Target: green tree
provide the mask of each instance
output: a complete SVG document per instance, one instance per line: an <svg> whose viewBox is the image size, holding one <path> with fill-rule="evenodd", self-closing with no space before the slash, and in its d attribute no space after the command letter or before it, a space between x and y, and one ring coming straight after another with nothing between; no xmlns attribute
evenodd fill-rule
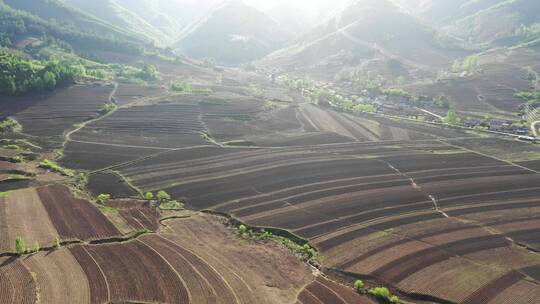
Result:
<svg viewBox="0 0 540 304"><path fill-rule="evenodd" d="M46 90L51 90L55 88L56 86L56 76L51 72L48 71L44 73L43 78L43 85Z"/></svg>
<svg viewBox="0 0 540 304"><path fill-rule="evenodd" d="M154 198L154 194L151 192L146 192L144 195L145 199L148 200L153 200Z"/></svg>
<svg viewBox="0 0 540 304"><path fill-rule="evenodd" d="M34 244L34 252L36 253L40 251L40 246L38 241L37 240Z"/></svg>
<svg viewBox="0 0 540 304"><path fill-rule="evenodd" d="M15 248L18 255L22 255L27 251L24 239L22 237L18 236L15 241Z"/></svg>
<svg viewBox="0 0 540 304"><path fill-rule="evenodd" d="M55 247L56 249L60 249L61 247L61 243L59 237L56 237L55 242Z"/></svg>
<svg viewBox="0 0 540 304"><path fill-rule="evenodd" d="M157 196L156 196L160 203L161 202L165 202L171 200L171 196L165 191L164 190L160 190L159 192L158 190Z"/></svg>
<svg viewBox="0 0 540 304"><path fill-rule="evenodd" d="M16 80L12 77L8 77L6 81L6 91L8 95L15 95L17 91L17 87L15 81Z"/></svg>
<svg viewBox="0 0 540 304"><path fill-rule="evenodd" d="M446 118L445 116L444 121L445 123L454 125L459 123L460 121L460 120L455 112L451 110L450 109L447 113Z"/></svg>
<svg viewBox="0 0 540 304"><path fill-rule="evenodd" d="M356 280L354 284L354 289L358 292L362 291L362 289L363 289L365 285L363 281L361 280Z"/></svg>
<svg viewBox="0 0 540 304"><path fill-rule="evenodd" d="M239 226L238 229L241 234L245 234L243 233L247 232L247 228L246 226L242 224L242 225Z"/></svg>

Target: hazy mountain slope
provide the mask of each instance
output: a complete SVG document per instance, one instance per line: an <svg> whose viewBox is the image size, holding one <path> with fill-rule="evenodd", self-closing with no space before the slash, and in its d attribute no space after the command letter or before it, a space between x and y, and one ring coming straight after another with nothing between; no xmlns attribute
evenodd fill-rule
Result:
<svg viewBox="0 0 540 304"><path fill-rule="evenodd" d="M454 36L476 43L483 43L501 45L512 45L531 40L531 36L516 31L523 26L530 26L540 21L540 1L534 0L425 0L421 1L411 0L393 0L399 5L412 14Z"/></svg>
<svg viewBox="0 0 540 304"><path fill-rule="evenodd" d="M189 56L196 58L210 57L223 64L239 64L259 58L284 45L290 37L288 33L280 28L279 24L263 13L239 1L231 1L219 7L206 17L188 29L176 44L180 50Z"/></svg>
<svg viewBox="0 0 540 304"><path fill-rule="evenodd" d="M477 12L457 21L450 27L450 32L454 34L476 42L489 43L494 43L500 45L511 45L522 42L524 37L516 32L522 26L528 26L535 23L540 22L540 1L536 0L508 0Z"/></svg>
<svg viewBox="0 0 540 304"><path fill-rule="evenodd" d="M380 0L356 0L349 3L325 24L316 29L302 41L286 49L277 51L264 60L281 65L298 67L331 65L340 66L365 63L369 60L382 60L398 62L411 68L435 72L451 63L456 58L464 53L443 45L439 39L437 33L414 17L402 11L390 1Z"/></svg>
<svg viewBox="0 0 540 304"><path fill-rule="evenodd" d="M135 13L123 7L114 0L94 0L90 1L86 0L66 0L66 3L81 10L118 27L137 35L144 36L146 40L159 42L160 43L167 42L168 37L162 32L154 27Z"/></svg>
<svg viewBox="0 0 540 304"><path fill-rule="evenodd" d="M96 19L65 7L57 2L35 1L32 10L16 9L0 0L0 45L9 47L29 39L40 40L44 37L54 38L57 42L71 46L75 50L86 53L90 50L105 50L120 51L126 53L138 53L144 47L144 43L138 39L127 35ZM55 16L60 17L66 15L66 21L61 23L57 22ZM40 11L41 15L49 18L45 19L31 13L36 10ZM18 4L30 4L21 0ZM20 9L25 5L19 5Z"/></svg>
<svg viewBox="0 0 540 304"><path fill-rule="evenodd" d="M29 13L38 17L44 20L49 21L65 29L72 29L83 32L98 34L109 37L114 37L136 41L142 41L142 39L133 35L127 31L96 18L79 10L69 7L64 3L57 0L3 0L4 3L15 9Z"/></svg>

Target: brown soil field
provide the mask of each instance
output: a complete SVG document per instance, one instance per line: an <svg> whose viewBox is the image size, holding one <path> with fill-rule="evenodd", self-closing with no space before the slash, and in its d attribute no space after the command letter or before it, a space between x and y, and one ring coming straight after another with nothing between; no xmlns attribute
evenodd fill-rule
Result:
<svg viewBox="0 0 540 304"><path fill-rule="evenodd" d="M52 252L36 254L24 259L23 263L27 266L30 271L34 275L39 293L39 299L41 303L64 303L68 304L73 302L76 298L77 303L90 303L90 292L89 283L86 275L77 261L73 256L68 249L63 248Z"/></svg>
<svg viewBox="0 0 540 304"><path fill-rule="evenodd" d="M308 269L292 254L287 249L272 243L260 244L252 242L247 242L237 238L234 232L226 228L212 216L205 215L183 219L166 221L167 228L163 230L162 236L180 246L179 252L189 252L193 253L184 257L191 259L199 259L208 265L217 272L220 279L225 281L235 296L239 303L294 303L297 294L301 288L313 280L312 276Z"/></svg>
<svg viewBox="0 0 540 304"><path fill-rule="evenodd" d="M58 233L41 201L36 189L30 188L11 192L4 197L0 198L0 212L2 225L2 243L0 244L1 252L15 252L15 239L19 236L23 238L28 246L32 246L36 241L42 246L51 246L58 235Z"/></svg>
<svg viewBox="0 0 540 304"><path fill-rule="evenodd" d="M172 99L153 105L134 106L119 109L111 115L101 120L91 123L71 136L74 141L120 145L147 148L177 148L210 144L201 136L205 129L200 119L201 111L200 106L196 104L178 104Z"/></svg>
<svg viewBox="0 0 540 304"><path fill-rule="evenodd" d="M134 241L129 243L97 246L84 246L83 248L90 254L97 264L89 265L80 264L85 269L89 267L98 267L102 271L107 283L108 288L110 292L109 297L111 302L123 302L127 301L148 302L184 303L188 302L189 297L185 286L174 270L163 260L159 253L154 251L139 241ZM85 270L86 274L91 271Z"/></svg>
<svg viewBox="0 0 540 304"><path fill-rule="evenodd" d="M60 137L64 132L72 128L74 124L96 117L103 104L107 103L112 90L112 86L100 84L91 85L78 85L65 89L61 89L49 94L42 96L17 97L9 98L3 106L2 114L5 116L14 116L23 126L23 132L37 137L33 139L50 146L55 143L58 144L63 140Z"/></svg>
<svg viewBox="0 0 540 304"><path fill-rule="evenodd" d="M225 149L228 153L220 156L217 147L212 154L191 156L183 151L184 158L179 157L174 151L118 169L143 190L165 189L175 197L184 197L193 208L211 208L232 214L252 225L285 228L311 240L325 258L323 264L340 269L374 277L409 292L426 293L453 301L459 302L489 282L498 272L493 270L504 265L511 271L536 263L531 253L517 249L505 237L511 237L534 248L538 242L536 225L517 230L510 223L493 236L489 228L481 228L508 210L516 214L524 213L535 204L533 197L538 194L538 178L531 172L519 167L439 142L406 143L397 141L389 143L356 143L271 149ZM454 279L453 263L471 274L471 280L477 285L464 286ZM419 238L421 228L431 222L442 228ZM439 288L419 283L424 277L436 275ZM440 226L447 216L456 217L457 226ZM467 219L484 213L485 218L465 224ZM513 263L497 258L497 253L502 251ZM377 249L377 242L384 244L384 249ZM480 268L474 263L485 263ZM372 246L367 249L366 240Z"/></svg>
<svg viewBox="0 0 540 304"><path fill-rule="evenodd" d="M139 101L144 98L150 98L159 96L163 95L167 92L164 88L155 86L146 86L138 84L120 83L114 95L115 99L118 105L123 105L137 101Z"/></svg>
<svg viewBox="0 0 540 304"><path fill-rule="evenodd" d="M138 195L138 194L135 190L128 186L122 178L116 174L112 172L104 172L102 173L93 174L89 176L87 186L90 190L93 196L97 196L103 193L110 194L114 198L119 198L134 197Z"/></svg>
<svg viewBox="0 0 540 304"><path fill-rule="evenodd" d="M366 304L375 303L374 301L360 295L351 288L333 282L321 277L317 277L315 281L302 290L302 291L298 296L298 303L305 304Z"/></svg>
<svg viewBox="0 0 540 304"><path fill-rule="evenodd" d="M271 242L266 243L245 240L238 238L236 232L225 226L222 218L209 215L197 214L188 218L167 220L164 227L160 229L159 234L151 234L129 242L103 245L76 245L66 249L61 249L48 254L29 257L25 261L36 274L38 284L48 275L59 275L63 272L55 267L74 268L70 276L57 280L43 281L42 290L44 296L55 297L64 293L63 286L76 284L79 288L81 303L134 302L185 303L281 303L295 303L297 296L304 287L312 283L315 279L308 267L286 248ZM326 288L325 293L336 295L344 299L363 299L363 303L373 303L358 296L350 289L326 280L319 280ZM41 268L47 260L53 265L57 271L46 273ZM63 255L69 263L59 264ZM83 275L79 280L74 277ZM65 280L73 281L61 284Z"/></svg>
<svg viewBox="0 0 540 304"><path fill-rule="evenodd" d="M86 200L73 197L68 188L60 185L45 187L37 189L38 195L50 218L53 225L61 238L65 239L88 240L118 236L120 233L116 228L99 210Z"/></svg>
<svg viewBox="0 0 540 304"><path fill-rule="evenodd" d="M19 261L13 260L13 258L0 258L0 302L8 304L31 304L36 303L37 296L37 288L36 283L28 269Z"/></svg>
<svg viewBox="0 0 540 304"><path fill-rule="evenodd" d="M70 141L66 144L64 154L59 161L60 164L69 168L85 170L95 170L109 167L110 166L131 161L166 151L169 150L123 145L113 145L101 143L88 143Z"/></svg>
<svg viewBox="0 0 540 304"><path fill-rule="evenodd" d="M146 229L152 231L156 231L159 226L159 220L161 216L158 210L147 201L127 200L114 200L107 202L107 206L114 208L118 211L120 215L129 225L134 230L138 231Z"/></svg>

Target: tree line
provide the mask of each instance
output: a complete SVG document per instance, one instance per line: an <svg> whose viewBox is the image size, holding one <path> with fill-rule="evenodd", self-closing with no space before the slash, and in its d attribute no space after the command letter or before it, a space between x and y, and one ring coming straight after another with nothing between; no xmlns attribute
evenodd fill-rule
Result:
<svg viewBox="0 0 540 304"><path fill-rule="evenodd" d="M27 93L38 93L55 89L56 87L70 84L86 74L83 65L65 62L49 61L38 61L21 58L4 50L0 50L0 94L5 95L19 95Z"/></svg>

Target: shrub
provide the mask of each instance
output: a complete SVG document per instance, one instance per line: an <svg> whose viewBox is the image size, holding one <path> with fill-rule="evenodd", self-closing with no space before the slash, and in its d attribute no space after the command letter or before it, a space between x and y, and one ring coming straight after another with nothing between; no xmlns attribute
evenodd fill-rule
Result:
<svg viewBox="0 0 540 304"><path fill-rule="evenodd" d="M110 112L114 110L116 106L115 105L115 104L110 102L105 104L104 104L101 109L101 113L105 114Z"/></svg>
<svg viewBox="0 0 540 304"><path fill-rule="evenodd" d="M356 280L354 284L354 289L359 292L362 290L365 285L363 281L361 280Z"/></svg>
<svg viewBox="0 0 540 304"><path fill-rule="evenodd" d="M59 237L56 237L55 242L55 247L56 249L60 249L61 247L61 243Z"/></svg>
<svg viewBox="0 0 540 304"><path fill-rule="evenodd" d="M40 168L46 169L60 174L66 176L70 177L73 176L73 172L70 170L63 168L56 163L47 159L41 161L38 166Z"/></svg>
<svg viewBox="0 0 540 304"><path fill-rule="evenodd" d="M156 196L159 202L165 202L171 200L171 196L165 191L164 190L160 190L159 192L158 190L157 196Z"/></svg>
<svg viewBox="0 0 540 304"><path fill-rule="evenodd" d="M245 234L243 233L247 232L247 228L246 226L242 224L242 225L239 226L238 229L241 234Z"/></svg>
<svg viewBox="0 0 540 304"><path fill-rule="evenodd" d="M97 202L100 204L104 204L111 199L111 195L109 194L99 194L97 198Z"/></svg>
<svg viewBox="0 0 540 304"><path fill-rule="evenodd" d="M445 123L454 125L459 123L460 121L460 120L457 115L454 111L451 110L447 112L447 116L444 119L444 121Z"/></svg>
<svg viewBox="0 0 540 304"><path fill-rule="evenodd" d="M166 201L160 204L159 208L163 210L179 210L183 208L184 207L183 203L175 200L169 200L171 201Z"/></svg>
<svg viewBox="0 0 540 304"><path fill-rule="evenodd" d="M154 194L151 192L147 192L144 194L144 198L147 200L149 200L149 201L154 199Z"/></svg>
<svg viewBox="0 0 540 304"><path fill-rule="evenodd" d="M40 246L38 241L37 240L34 244L34 252L36 253L40 251Z"/></svg>
<svg viewBox="0 0 540 304"><path fill-rule="evenodd" d="M385 303L390 303L394 304L395 303L399 303L400 301L398 297L394 295L392 295L389 289L385 287L377 287L369 289L368 293L374 296Z"/></svg>
<svg viewBox="0 0 540 304"><path fill-rule="evenodd" d="M18 132L22 131L22 126L15 120L11 118L7 118L1 122L0 123L0 133L14 132Z"/></svg>
<svg viewBox="0 0 540 304"><path fill-rule="evenodd" d="M179 84L175 83L176 84L172 84L171 88L173 91L189 93L192 93L193 91L192 85L188 83L183 83Z"/></svg>
<svg viewBox="0 0 540 304"><path fill-rule="evenodd" d="M23 255L26 251L27 250L26 247L24 239L22 237L18 236L15 241L15 249L17 254L19 255Z"/></svg>

